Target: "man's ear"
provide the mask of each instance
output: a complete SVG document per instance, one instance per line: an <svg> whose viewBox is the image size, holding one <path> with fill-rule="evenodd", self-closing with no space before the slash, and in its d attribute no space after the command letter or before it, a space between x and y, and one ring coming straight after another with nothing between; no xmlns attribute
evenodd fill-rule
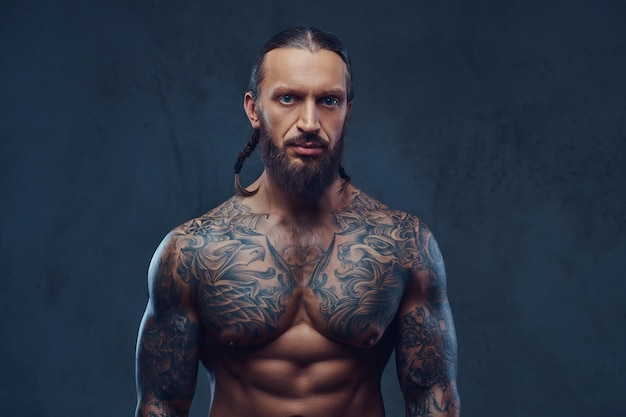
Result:
<svg viewBox="0 0 626 417"><path fill-rule="evenodd" d="M258 129L260 126L259 116L257 113L256 108L255 101L251 93L252 92L246 92L244 96L244 109L249 120L251 124L254 129Z"/></svg>

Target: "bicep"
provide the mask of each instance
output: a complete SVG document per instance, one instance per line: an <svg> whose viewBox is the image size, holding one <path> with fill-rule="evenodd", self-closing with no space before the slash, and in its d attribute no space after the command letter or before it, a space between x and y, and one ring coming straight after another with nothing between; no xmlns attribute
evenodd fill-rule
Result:
<svg viewBox="0 0 626 417"><path fill-rule="evenodd" d="M140 326L137 348L136 364L138 400L138 415L167 414L164 410L187 410L190 404L195 390L200 348L202 341L201 327L196 313L190 300L189 289L175 277L169 265L161 265L156 268L151 267L149 280L150 298Z"/></svg>
<svg viewBox="0 0 626 417"><path fill-rule="evenodd" d="M396 363L399 380L407 405L407 415L413 416L430 415L457 415L459 406L459 401L456 383L457 349L455 331L450 306L447 298L445 268L436 241L428 229L422 225L417 235L417 241L421 256L411 266L411 281L399 310L396 325Z"/></svg>
<svg viewBox="0 0 626 417"><path fill-rule="evenodd" d="M138 388L142 389L144 394L149 394L168 400L185 402L193 397L198 366L199 352L201 341L200 327L197 319L184 310L174 311L166 315L156 315L149 306L141 323L137 347L137 378Z"/></svg>

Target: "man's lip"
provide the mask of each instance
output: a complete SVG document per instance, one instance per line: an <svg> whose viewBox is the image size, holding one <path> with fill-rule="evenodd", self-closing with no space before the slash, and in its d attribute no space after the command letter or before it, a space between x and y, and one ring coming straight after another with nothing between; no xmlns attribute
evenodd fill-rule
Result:
<svg viewBox="0 0 626 417"><path fill-rule="evenodd" d="M307 156L319 155L323 151L323 147L321 146L310 144L302 144L298 145L292 145L293 148L297 154Z"/></svg>
<svg viewBox="0 0 626 417"><path fill-rule="evenodd" d="M303 143L295 143L290 146L305 148L321 148L324 146L322 145L311 142L307 142Z"/></svg>

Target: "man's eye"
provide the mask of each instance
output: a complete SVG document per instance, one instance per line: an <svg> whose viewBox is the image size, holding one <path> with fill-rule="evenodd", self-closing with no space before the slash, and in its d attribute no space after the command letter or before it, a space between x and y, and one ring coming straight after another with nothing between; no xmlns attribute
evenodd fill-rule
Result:
<svg viewBox="0 0 626 417"><path fill-rule="evenodd" d="M323 99L323 101L324 105L329 106L336 106L339 102L339 100L335 98L331 97L327 97Z"/></svg>
<svg viewBox="0 0 626 417"><path fill-rule="evenodd" d="M281 103L288 104L293 102L293 96L287 95L284 95L280 96L279 100Z"/></svg>

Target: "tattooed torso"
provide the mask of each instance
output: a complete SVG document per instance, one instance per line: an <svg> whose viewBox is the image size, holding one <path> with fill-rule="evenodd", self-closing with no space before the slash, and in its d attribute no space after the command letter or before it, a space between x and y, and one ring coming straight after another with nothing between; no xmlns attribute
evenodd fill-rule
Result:
<svg viewBox="0 0 626 417"><path fill-rule="evenodd" d="M446 294L445 270L438 246L428 228L415 217L387 207L351 187L345 207L320 216L300 215L296 222L258 208L253 198L234 197L210 212L173 230L157 251L150 268L150 300L143 319L138 346L138 415L184 416L194 394L198 361L202 361L214 380L210 417L381 417L385 414L380 386L383 370L394 348L398 378L406 403L407 416L458 417L459 401L456 386L456 344L452 318Z"/></svg>
<svg viewBox="0 0 626 417"><path fill-rule="evenodd" d="M204 216L187 223L178 230L178 251L177 274L194 288L196 307L203 326L216 342L229 346L249 346L271 341L299 322L303 320L324 336L336 342L359 348L369 348L379 341L394 318L405 289L409 265L419 257L416 240L417 219L405 213L391 210L362 193L356 193L348 207L332 212L333 224L329 227L320 227L319 233L290 233L288 228L273 224L269 215L252 211L241 196L232 198Z"/></svg>

